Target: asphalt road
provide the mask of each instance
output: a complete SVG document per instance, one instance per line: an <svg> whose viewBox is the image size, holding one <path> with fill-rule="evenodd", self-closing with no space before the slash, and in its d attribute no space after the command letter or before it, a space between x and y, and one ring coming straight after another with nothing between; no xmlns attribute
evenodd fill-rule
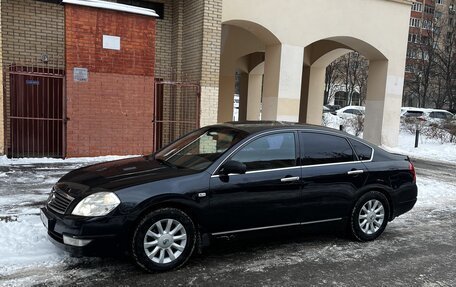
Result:
<svg viewBox="0 0 456 287"><path fill-rule="evenodd" d="M301 231L285 229L268 232L246 234L241 236L220 238L213 241L211 246L189 260L186 266L176 271L157 274L148 274L135 267L127 258L87 258L74 260L61 266L49 268L45 266L27 270L14 274L4 280L14 280L14 277L34 277L35 286L227 286L430 286L456 286L456 199L454 195L446 205L417 207L410 212L390 222L382 236L373 242L363 243L356 242L347 237L343 232L332 227L328 227L322 230L309 230ZM455 165L414 160L418 178L429 179L450 183L454 187ZM22 168L15 172L28 172Z"/></svg>

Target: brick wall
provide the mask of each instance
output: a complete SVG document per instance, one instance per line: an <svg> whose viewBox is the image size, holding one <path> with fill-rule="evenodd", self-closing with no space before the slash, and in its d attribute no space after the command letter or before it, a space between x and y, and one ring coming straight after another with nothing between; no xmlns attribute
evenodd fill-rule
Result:
<svg viewBox="0 0 456 287"><path fill-rule="evenodd" d="M44 67L48 66L62 68L64 67L64 11L62 5L48 3L31 0L0 0L1 46L0 51L2 67L4 68L13 63L29 66L31 65ZM0 96L0 154L4 152L4 143L8 144L5 140L4 136L9 134L9 122L4 123L4 117L9 115L9 78L6 76L5 89L7 94L3 95L3 89L1 89ZM41 61L41 56L47 54L50 61L46 64ZM4 81L2 76L0 82Z"/></svg>
<svg viewBox="0 0 456 287"><path fill-rule="evenodd" d="M217 123L219 87L220 60L221 46L221 31L222 25L221 21L222 15L222 0L204 0L204 7L202 51L202 57L201 88L201 113L200 118L201 126Z"/></svg>
<svg viewBox="0 0 456 287"><path fill-rule="evenodd" d="M120 12L73 5L65 5L66 24L67 94L67 114L70 119L67 125L67 156L92 156L112 154L145 154L152 152L153 138L152 118L153 114L153 94L155 51L155 18ZM121 40L121 51L102 49L102 35L120 36ZM89 68L88 82L75 82L73 78L73 67Z"/></svg>

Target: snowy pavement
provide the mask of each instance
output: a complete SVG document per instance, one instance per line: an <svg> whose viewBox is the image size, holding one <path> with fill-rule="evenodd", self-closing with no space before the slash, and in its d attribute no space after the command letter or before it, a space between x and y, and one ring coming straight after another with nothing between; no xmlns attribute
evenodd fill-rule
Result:
<svg viewBox="0 0 456 287"><path fill-rule="evenodd" d="M418 176L419 196L415 209L390 223L382 236L374 242L358 243L341 236L340 232L314 232L299 234L284 230L273 233L255 234L217 240L201 255L193 257L184 268L170 273L148 275L142 272L124 258L74 258L55 247L47 239L45 230L39 218L39 205L45 200L52 185L63 174L88 162L63 164L59 163L9 165L0 167L0 286L29 286L42 284L48 286L76 285L91 286L102 285L149 286L152 281L157 285L188 285L209 286L213 285L274 286L318 285L327 286L394 286L456 286L456 248L455 243L456 228L456 183L453 178L456 166L449 164L430 164L420 160L416 164Z"/></svg>

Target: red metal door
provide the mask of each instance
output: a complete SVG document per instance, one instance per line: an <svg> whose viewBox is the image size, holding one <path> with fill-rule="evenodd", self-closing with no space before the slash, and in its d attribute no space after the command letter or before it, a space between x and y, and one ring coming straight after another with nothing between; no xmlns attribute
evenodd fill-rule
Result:
<svg viewBox="0 0 456 287"><path fill-rule="evenodd" d="M200 103L200 84L192 82L166 81L161 79L155 79L155 93L154 124L154 135L155 139L154 146L154 150L157 150L174 140L187 133L199 127Z"/></svg>
<svg viewBox="0 0 456 287"><path fill-rule="evenodd" d="M8 152L8 157L56 157L61 158L65 157L65 115L64 80L63 71L51 71L42 69L30 71L22 67L12 67L9 72L10 88L10 109L9 118L10 130Z"/></svg>

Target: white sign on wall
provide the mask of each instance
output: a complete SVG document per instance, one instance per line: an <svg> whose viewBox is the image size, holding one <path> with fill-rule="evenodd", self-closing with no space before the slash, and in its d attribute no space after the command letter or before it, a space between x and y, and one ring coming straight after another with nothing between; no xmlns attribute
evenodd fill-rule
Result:
<svg viewBox="0 0 456 287"><path fill-rule="evenodd" d="M120 37L117 36L103 35L103 48L106 49L116 50L120 50Z"/></svg>
<svg viewBox="0 0 456 287"><path fill-rule="evenodd" d="M81 68L75 67L73 71L73 77L75 82L87 82L88 80L88 69L86 68Z"/></svg>

